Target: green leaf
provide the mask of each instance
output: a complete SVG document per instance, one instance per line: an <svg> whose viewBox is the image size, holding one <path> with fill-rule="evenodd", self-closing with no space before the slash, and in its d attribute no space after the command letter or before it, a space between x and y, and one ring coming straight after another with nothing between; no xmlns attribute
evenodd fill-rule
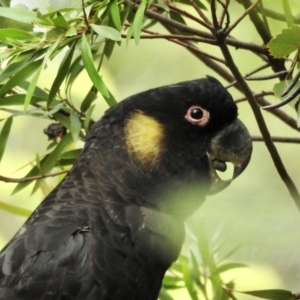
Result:
<svg viewBox="0 0 300 300"><path fill-rule="evenodd" d="M57 145L53 151L52 151L44 162L42 160L41 162L42 174L48 174L56 165L60 155L64 152L66 148L70 146L73 141L72 135L68 132L61 140ZM32 191L32 194L36 192L42 182L42 179L38 179L40 180L37 180L34 187Z"/></svg>
<svg viewBox="0 0 300 300"><path fill-rule="evenodd" d="M14 40L30 41L38 39L36 37L36 36L26 31L20 29L16 29L10 28L9 29L5 28L4 29L0 29L0 40L4 41L5 42L7 38Z"/></svg>
<svg viewBox="0 0 300 300"><path fill-rule="evenodd" d="M27 217L31 215L32 211L28 210L27 209L12 205L8 204L4 202L0 201L0 209L8 212L13 214L25 217Z"/></svg>
<svg viewBox="0 0 300 300"><path fill-rule="evenodd" d="M90 90L89 90L80 107L80 109L82 112L86 112L90 107L93 102L97 99L97 90L93 85Z"/></svg>
<svg viewBox="0 0 300 300"><path fill-rule="evenodd" d="M24 103L24 112L26 111L28 106L30 103L32 97L35 90L38 79L42 70L46 64L52 54L56 49L60 42L61 38L61 37L57 39L49 48L45 56L41 65L33 77L29 85ZM1 93L1 89L0 91Z"/></svg>
<svg viewBox="0 0 300 300"><path fill-rule="evenodd" d="M122 30L122 23L121 21L119 9L117 0L112 0L110 3L110 11L113 22L116 28L120 31Z"/></svg>
<svg viewBox="0 0 300 300"><path fill-rule="evenodd" d="M23 105L24 105L26 94L15 94L17 95L13 95L5 97L0 97L0 105L3 106ZM31 102L32 103L37 103L46 101L48 99L45 99L33 96Z"/></svg>
<svg viewBox="0 0 300 300"><path fill-rule="evenodd" d="M110 95L102 79L98 73L94 65L90 47L85 35L83 33L81 46L82 54L82 59L85 67L90 78L95 86L98 90L103 96L103 97L108 98Z"/></svg>
<svg viewBox="0 0 300 300"><path fill-rule="evenodd" d="M248 291L238 292L241 293L251 295L260 298L274 300L294 300L295 298L293 294L290 291L277 289L270 289L268 290L262 290Z"/></svg>
<svg viewBox="0 0 300 300"><path fill-rule="evenodd" d="M14 189L12 193L13 194L14 194L20 191L29 185L33 180L31 181L21 182L17 184L17 185ZM40 174L40 171L37 166L34 166L26 175L24 178L26 178L38 175ZM49 155L50 154L48 154L40 160L40 164L42 165L47 159Z"/></svg>
<svg viewBox="0 0 300 300"><path fill-rule="evenodd" d="M193 279L190 268L188 267L187 260L185 257L181 256L179 259L180 262L182 267L183 277L185 284L186 287L192 300L198 300L197 292L193 283Z"/></svg>
<svg viewBox="0 0 300 300"><path fill-rule="evenodd" d="M162 287L160 290L159 296L159 300L174 300L174 298L169 295L166 290Z"/></svg>
<svg viewBox="0 0 300 300"><path fill-rule="evenodd" d="M94 110L95 106L96 105L91 105L93 106L90 106L86 113L84 123L84 128L86 131L86 133L89 129L89 126L91 118L91 116Z"/></svg>
<svg viewBox="0 0 300 300"><path fill-rule="evenodd" d="M18 21L31 24L36 17L36 12L35 12L20 8L4 7L0 7L0 16L1 16Z"/></svg>
<svg viewBox="0 0 300 300"><path fill-rule="evenodd" d="M78 76L81 71L82 71L84 67L82 64L82 60L80 56L73 61L69 69L66 80L66 93L67 95L69 90L70 91L73 84L75 80Z"/></svg>
<svg viewBox="0 0 300 300"><path fill-rule="evenodd" d="M60 156L60 159L73 159L73 160L77 159L77 158L81 152L81 149L73 149L75 150L71 150L64 153Z"/></svg>
<svg viewBox="0 0 300 300"><path fill-rule="evenodd" d="M0 5L4 7L10 7L11 0L0 0Z"/></svg>
<svg viewBox="0 0 300 300"><path fill-rule="evenodd" d="M167 12L169 12L170 11L168 6L167 6L163 0L157 0L158 3L161 8L162 8Z"/></svg>
<svg viewBox="0 0 300 300"><path fill-rule="evenodd" d="M138 44L140 39L141 31L144 18L144 13L146 8L147 2L146 0L142 0L135 15L132 25L128 31L127 37L127 41L133 34L135 42L137 44Z"/></svg>
<svg viewBox="0 0 300 300"><path fill-rule="evenodd" d="M76 142L78 140L81 129L81 123L79 118L77 114L75 114L72 110L70 114L71 126L71 133L74 141Z"/></svg>
<svg viewBox="0 0 300 300"><path fill-rule="evenodd" d="M51 15L50 19L56 27L66 30L69 28L69 24L68 23L65 19L60 12L55 13L52 17Z"/></svg>
<svg viewBox="0 0 300 300"><path fill-rule="evenodd" d="M293 25L292 27L288 29L284 29L281 33L271 40L267 45L271 54L275 57L277 58L281 58L286 56L298 49L300 49L300 26L296 25Z"/></svg>
<svg viewBox="0 0 300 300"><path fill-rule="evenodd" d="M133 24L133 31L134 37L136 44L138 44L140 38L142 26L144 18L144 14L146 7L147 2L146 0L142 0L136 13Z"/></svg>
<svg viewBox="0 0 300 300"><path fill-rule="evenodd" d="M290 6L288 0L282 0L283 9L286 21L289 28L293 26L294 24L294 20Z"/></svg>
<svg viewBox="0 0 300 300"><path fill-rule="evenodd" d="M66 77L68 73L73 56L76 44L75 41L70 48L65 55L65 56L61 63L57 73L54 81L51 87L47 104L48 109L49 108L59 89L62 83Z"/></svg>
<svg viewBox="0 0 300 300"><path fill-rule="evenodd" d="M121 40L121 36L120 32L113 28L112 27L99 25L91 24L91 26L96 33L100 36L116 41L120 41Z"/></svg>
<svg viewBox="0 0 300 300"><path fill-rule="evenodd" d="M0 82L2 82L10 77L16 73L22 68L29 63L28 62L26 59L25 59L18 62L12 63L9 65L1 72L0 77Z"/></svg>
<svg viewBox="0 0 300 300"><path fill-rule="evenodd" d="M65 35L66 37L75 36L77 35L77 29L76 31L75 27L71 27L66 31Z"/></svg>
<svg viewBox="0 0 300 300"><path fill-rule="evenodd" d="M10 116L5 122L2 128L0 135L0 142L1 140L0 147L0 163L3 156L6 146L6 145L11 128L13 121L13 116Z"/></svg>
<svg viewBox="0 0 300 300"><path fill-rule="evenodd" d="M6 84L0 89L0 95L2 95L10 90L24 81L35 72L41 66L42 62L41 58L40 60L33 61L29 63L19 70L14 76L10 78Z"/></svg>

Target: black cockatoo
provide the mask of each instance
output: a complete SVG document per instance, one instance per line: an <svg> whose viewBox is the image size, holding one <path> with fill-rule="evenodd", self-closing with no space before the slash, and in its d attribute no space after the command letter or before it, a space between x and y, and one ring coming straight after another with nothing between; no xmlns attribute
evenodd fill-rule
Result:
<svg viewBox="0 0 300 300"><path fill-rule="evenodd" d="M183 221L199 207L207 194L221 190L229 182L221 182L215 169L224 170L226 161L234 164L233 178L239 175L245 168L250 160L252 145L248 131L237 117L237 108L231 96L216 79L209 77L148 90L130 97L106 111L103 117L95 124L87 135L85 145L79 157L66 177L45 199L0 254L0 300L151 300L157 299L164 274L179 255L184 237ZM184 187L197 189L198 197L190 199L181 191Z"/></svg>

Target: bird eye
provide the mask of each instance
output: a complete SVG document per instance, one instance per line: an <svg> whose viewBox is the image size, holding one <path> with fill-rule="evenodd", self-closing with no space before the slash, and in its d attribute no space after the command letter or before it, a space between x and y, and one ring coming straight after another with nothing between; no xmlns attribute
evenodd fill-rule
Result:
<svg viewBox="0 0 300 300"><path fill-rule="evenodd" d="M188 109L186 116L185 114L185 119L191 123L195 125L197 125L203 127L209 122L210 117L210 113L206 110L199 106L194 105Z"/></svg>

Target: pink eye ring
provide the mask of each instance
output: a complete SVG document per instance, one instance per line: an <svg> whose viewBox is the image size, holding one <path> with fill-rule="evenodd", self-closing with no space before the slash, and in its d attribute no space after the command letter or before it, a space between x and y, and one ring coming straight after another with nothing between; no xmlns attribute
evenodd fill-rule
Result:
<svg viewBox="0 0 300 300"><path fill-rule="evenodd" d="M208 111L197 105L194 105L189 108L185 116L185 119L189 122L194 125L199 125L197 126L203 127L207 125L210 119L210 114Z"/></svg>

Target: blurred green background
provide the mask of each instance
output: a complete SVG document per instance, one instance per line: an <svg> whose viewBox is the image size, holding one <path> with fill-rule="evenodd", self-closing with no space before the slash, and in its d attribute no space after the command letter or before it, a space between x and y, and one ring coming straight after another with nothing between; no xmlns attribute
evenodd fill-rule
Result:
<svg viewBox="0 0 300 300"><path fill-rule="evenodd" d="M204 204L187 222L187 228L197 229L204 220L212 248L223 244L219 251L220 258L238 245L242 245L228 260L248 264L248 268L234 270L223 274L226 281L235 280L237 290L252 290L266 288L282 288L300 293L300 215L284 184L280 179L271 160L270 156L262 142L255 142L252 159L246 171L224 191L208 198ZM182 47L163 40L141 40L137 47L132 41L127 46L124 40L121 47L117 47L109 61L105 61L105 67L101 72L108 86L118 101L134 93L159 86L202 77L215 74ZM47 138L43 131L51 122L28 116L21 116L15 119L5 155L0 166L0 175L21 179L30 169L30 164L35 158L35 153L45 154L48 143ZM32 211L58 182L57 178L47 179L48 186L31 196L32 185L14 195L10 195L16 184L0 182L0 202L18 206ZM300 191L300 144L277 144L276 145L289 173ZM1 249L27 219L0 209L0 247ZM260 59L246 51L230 49L243 74L248 73L261 63ZM275 136L299 136L299 132L292 130L269 113L263 112L271 133ZM252 113L246 101L239 104L239 115L253 135L260 135ZM73 95L75 104L79 104L92 84L85 73L78 80ZM49 87L56 73L59 60L57 57L42 74L39 84L41 88ZM245 32L237 27L234 31L235 37L250 41L258 39L247 17L243 22L249 22L249 31ZM269 82L251 82L250 87L257 92L269 90L276 80ZM107 106L100 98L94 113L94 119L100 118ZM281 1L264 0L264 5L270 7L281 12ZM282 22L270 22L271 32L278 32L287 25ZM241 6L233 1L231 10L233 19L242 12ZM218 48L202 45L204 51L219 55ZM290 0L290 5L296 10L300 11L300 0ZM184 245L183 252L187 252L194 244L188 234L189 242ZM242 96L231 87L230 91L235 99ZM287 106L284 110L296 118L295 112ZM179 299L185 298L180 291L174 291ZM34 7L39 1L29 1L25 1ZM263 74L270 74L271 70L265 70ZM6 116L5 112L0 112L0 117ZM252 299L244 296L238 299ZM228 84L218 77L224 85Z"/></svg>

